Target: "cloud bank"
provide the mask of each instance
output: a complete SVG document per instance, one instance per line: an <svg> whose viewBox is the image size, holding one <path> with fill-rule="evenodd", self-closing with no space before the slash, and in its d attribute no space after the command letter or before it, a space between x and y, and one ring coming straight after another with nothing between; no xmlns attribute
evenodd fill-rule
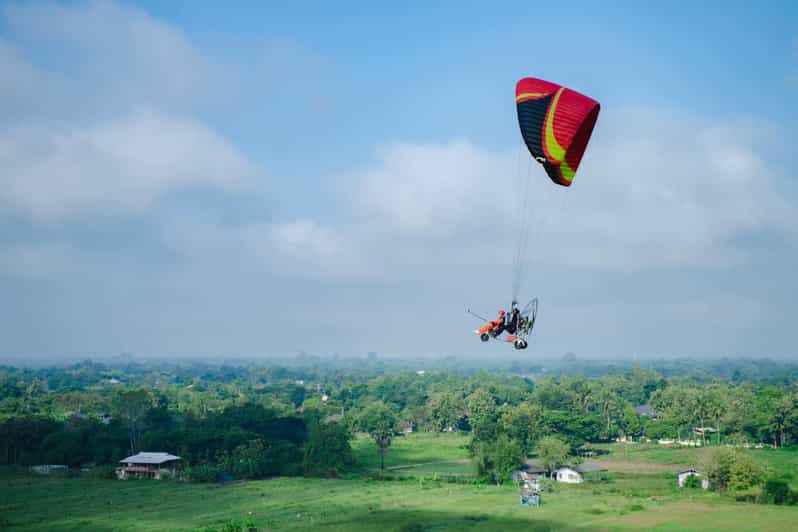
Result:
<svg viewBox="0 0 798 532"><path fill-rule="evenodd" d="M214 109L234 110L236 99L270 91L280 101L290 101L299 81L276 89L268 85L279 73L294 72L304 84L307 64L319 69L320 59L292 42L275 41L259 62L257 75L208 51L178 28L135 8L111 2L61 3L5 4L0 12L7 31L0 44L0 280L14 290L32 279L54 283L69 295L79 279L91 278L87 307L110 294L139 294L128 318L110 324L107 312L89 313L73 328L109 334L95 345L112 350L117 337L134 338L144 351L204 349L325 349L338 339L353 351L419 349L412 332L426 326L426 310L440 316L440 330L471 330L451 309L478 303L490 308L509 298L513 261L523 226L529 227L524 290L559 302L540 341L551 349L589 347L604 353L658 342L670 349L690 349L643 322L631 333L624 326L651 307L638 300L687 293L687 300L661 306L659 316L674 323L693 323L706 315L726 316L718 328L723 331L736 305L754 308L761 317L777 313L770 301L777 289L756 295L763 264L795 265L798 210L794 195L784 193L794 176L773 160L793 149L775 125L739 117L704 117L653 107L605 107L573 187L555 187L521 145L492 150L474 139L444 138L435 142L401 138L377 139L372 152L343 172L285 178L253 155L252 142L215 118ZM73 311L68 297L57 298L34 287L15 296L61 312L42 326L56 338L65 334L59 319ZM302 316L308 306L320 311L314 336L297 338L266 322L282 320L281 308ZM425 349L440 354L470 348L472 338L425 338ZM46 348L31 325L4 349ZM701 288L708 279L732 277L741 271L740 294L727 295L724 287ZM362 302L386 317L364 331ZM313 113L332 105L328 94L311 98ZM569 322L597 322L577 338ZM221 322L229 333L203 337ZM26 324L8 318L9 330L25 330ZM284 116L263 122L264 129L289 120ZM249 109L241 103L234 111L245 116ZM159 334L139 334L150 326ZM335 184L321 192L321 181Z"/></svg>

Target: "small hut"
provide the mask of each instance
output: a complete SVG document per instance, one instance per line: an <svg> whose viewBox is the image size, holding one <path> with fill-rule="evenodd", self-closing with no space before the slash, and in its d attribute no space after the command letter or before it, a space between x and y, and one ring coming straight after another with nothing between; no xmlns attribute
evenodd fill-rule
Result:
<svg viewBox="0 0 798 532"><path fill-rule="evenodd" d="M182 469L181 458L177 456L164 452L141 452L119 461L124 465L116 469L116 474L119 479L124 480L130 478L149 478L160 479L165 475L174 476Z"/></svg>

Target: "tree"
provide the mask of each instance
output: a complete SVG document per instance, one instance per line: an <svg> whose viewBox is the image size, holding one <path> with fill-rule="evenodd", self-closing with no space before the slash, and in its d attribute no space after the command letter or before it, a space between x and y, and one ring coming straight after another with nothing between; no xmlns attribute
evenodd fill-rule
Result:
<svg viewBox="0 0 798 532"><path fill-rule="evenodd" d="M360 415L358 421L359 428L370 435L374 440L378 447L380 452L380 468L384 470L384 460L385 452L391 444L393 438L396 434L397 417L393 410L382 402L378 401L369 405Z"/></svg>
<svg viewBox="0 0 798 532"><path fill-rule="evenodd" d="M466 398L466 404L470 410L469 421L472 431L472 451L478 442L495 440L498 425L497 422L499 414L496 400L490 392L484 387L480 387Z"/></svg>
<svg viewBox="0 0 798 532"><path fill-rule="evenodd" d="M560 466L565 463L570 452L570 448L567 442L555 436L545 436L539 440L535 450L539 460L549 476Z"/></svg>
<svg viewBox="0 0 798 532"><path fill-rule="evenodd" d="M732 467L736 456L734 452L731 448L722 448L714 448L703 460L703 468L712 489L721 491L726 489L731 481L732 471Z"/></svg>
<svg viewBox="0 0 798 532"><path fill-rule="evenodd" d="M612 417L620 410L622 401L618 394L619 384L615 381L602 381L599 385L598 389L594 394L594 402L598 405L601 415L606 421L606 436L610 438L611 434Z"/></svg>
<svg viewBox="0 0 798 532"><path fill-rule="evenodd" d="M503 432L512 438L518 441L522 449L525 453L531 451L535 443L541 436L544 430L544 416L542 407L536 404L522 403L517 406L506 408L502 414L500 420L500 424Z"/></svg>
<svg viewBox="0 0 798 532"><path fill-rule="evenodd" d="M498 485L509 479L513 471L517 470L523 461L524 455L519 442L505 435L501 435L493 442L484 442L479 445L476 454L479 476L486 481L494 482Z"/></svg>
<svg viewBox="0 0 798 532"><path fill-rule="evenodd" d="M748 489L761 483L764 477L764 470L749 454L738 451L731 470L731 478L729 484L729 489L739 491Z"/></svg>
<svg viewBox="0 0 798 532"><path fill-rule="evenodd" d="M337 422L321 423L310 423L308 439L304 449L303 460L303 471L306 476L334 477L344 472L354 461L349 441L350 434L345 425Z"/></svg>
<svg viewBox="0 0 798 532"><path fill-rule="evenodd" d="M138 451L143 425L142 421L147 411L152 405L152 397L148 391L144 389L131 390L120 393L116 398L115 403L117 414L127 423L129 434L130 451L133 455Z"/></svg>
<svg viewBox="0 0 798 532"><path fill-rule="evenodd" d="M748 453L725 447L714 448L706 457L703 464L704 470L712 488L721 491L728 489L735 490L744 490L760 483L763 477L763 470Z"/></svg>
<svg viewBox="0 0 798 532"><path fill-rule="evenodd" d="M428 403L429 416L435 425L436 430L441 431L456 427L459 419L463 416L464 410L464 405L462 397L452 393L437 393L432 396Z"/></svg>
<svg viewBox="0 0 798 532"><path fill-rule="evenodd" d="M782 479L768 479L765 483L763 490L763 496L767 502L778 505L784 504L788 502L790 498L791 492L788 482Z"/></svg>
<svg viewBox="0 0 798 532"><path fill-rule="evenodd" d="M642 435L643 425L641 417L634 409L631 405L627 405L619 421L621 432L622 430L624 436L633 437L638 437Z"/></svg>
<svg viewBox="0 0 798 532"><path fill-rule="evenodd" d="M786 393L774 406L769 418L769 425L774 435L774 439L777 439L777 446L784 447L787 441L786 434L790 427L794 426L796 421L796 410L795 397Z"/></svg>
<svg viewBox="0 0 798 532"><path fill-rule="evenodd" d="M719 385L715 385L708 390L707 401L707 411L709 416L715 421L716 437L716 442L719 446L721 442L721 420L726 413L727 406L728 389Z"/></svg>
<svg viewBox="0 0 798 532"><path fill-rule="evenodd" d="M493 420L496 416L497 410L496 400L490 392L485 387L481 387L466 397L466 404L470 411L470 423L472 427L476 427L482 422L487 419Z"/></svg>

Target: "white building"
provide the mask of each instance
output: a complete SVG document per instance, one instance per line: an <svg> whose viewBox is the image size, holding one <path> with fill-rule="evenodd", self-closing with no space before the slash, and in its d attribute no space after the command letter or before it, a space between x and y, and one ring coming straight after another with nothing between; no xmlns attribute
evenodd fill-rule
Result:
<svg viewBox="0 0 798 532"><path fill-rule="evenodd" d="M701 483L702 489L709 489L709 482L701 471L701 469L691 468L686 470L678 472L678 483L679 487L684 487L687 478L691 476L695 476L701 479Z"/></svg>
<svg viewBox="0 0 798 532"><path fill-rule="evenodd" d="M555 477L558 482L573 483L583 483L586 479L586 475L606 471L608 470L604 467L593 463L584 463L576 465L563 466L556 470Z"/></svg>

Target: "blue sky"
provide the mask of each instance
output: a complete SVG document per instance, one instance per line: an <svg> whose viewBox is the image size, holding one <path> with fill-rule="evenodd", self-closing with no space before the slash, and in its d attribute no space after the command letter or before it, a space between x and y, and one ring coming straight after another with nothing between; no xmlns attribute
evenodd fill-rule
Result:
<svg viewBox="0 0 798 532"><path fill-rule="evenodd" d="M259 2L7 2L0 4L0 290L0 357L83 357L129 351L148 357L294 354L298 351L360 355L370 350L395 355L513 356L502 346L476 344L467 306L489 313L507 302L517 227L517 179L532 179L534 235L523 290L541 298L541 322L528 356L557 356L569 350L585 356L765 355L794 357L798 254L798 203L795 141L798 112L798 10L794 3L706 2L692 8L675 3L583 2L566 8L549 3L412 2L400 4L297 2L281 5ZM525 75L550 79L589 94L603 103L598 125L575 184L568 191L552 190L537 167L518 163L519 141L513 99L514 82Z"/></svg>

